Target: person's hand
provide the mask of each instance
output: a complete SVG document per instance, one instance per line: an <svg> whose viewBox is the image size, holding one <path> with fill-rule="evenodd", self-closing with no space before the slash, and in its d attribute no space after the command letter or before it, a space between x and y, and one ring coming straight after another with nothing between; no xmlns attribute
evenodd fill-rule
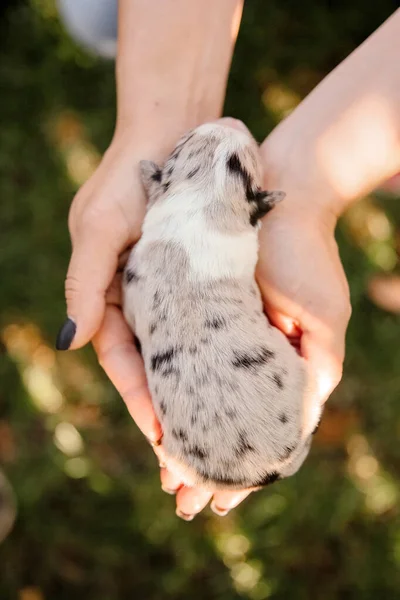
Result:
<svg viewBox="0 0 400 600"><path fill-rule="evenodd" d="M149 152L144 144L133 144L118 137L111 145L95 173L79 191L73 201L70 212L69 225L73 250L65 284L68 320L61 330L57 342L58 349L78 348L93 339L100 363L122 396L133 418L148 438L154 442L160 438L161 432L160 425L155 417L147 387L141 358L133 342L133 335L122 317L119 280L116 274L121 253L139 238L141 225L145 209L145 199L136 164Z"/></svg>
<svg viewBox="0 0 400 600"><path fill-rule="evenodd" d="M351 312L348 284L342 267L334 234L337 218L336 207L331 198L324 198L315 192L315 184L301 175L301 156L297 157L297 163L291 171L290 164L279 165L277 169L270 169L270 148L268 138L261 148L265 166L266 187L275 189L276 185L288 195L264 220L260 233L260 255L256 274L263 298L265 310L271 321L290 339L306 362L310 395L306 398L309 416L326 401L341 379L345 348L345 335Z"/></svg>

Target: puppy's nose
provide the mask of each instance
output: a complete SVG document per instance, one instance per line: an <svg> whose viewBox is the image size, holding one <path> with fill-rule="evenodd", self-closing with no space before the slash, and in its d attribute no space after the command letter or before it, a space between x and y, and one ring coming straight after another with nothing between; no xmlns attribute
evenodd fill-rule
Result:
<svg viewBox="0 0 400 600"><path fill-rule="evenodd" d="M240 120L229 117L224 117L216 121L217 124L224 126L242 131L248 134L250 134L250 133L248 129L244 123Z"/></svg>

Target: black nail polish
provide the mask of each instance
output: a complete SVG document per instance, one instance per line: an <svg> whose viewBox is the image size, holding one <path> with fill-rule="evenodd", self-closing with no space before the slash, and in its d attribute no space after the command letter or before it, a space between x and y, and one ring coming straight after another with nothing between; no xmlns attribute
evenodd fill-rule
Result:
<svg viewBox="0 0 400 600"><path fill-rule="evenodd" d="M56 350L68 350L71 344L76 332L76 326L75 322L71 319L67 318L60 330L57 336L56 345Z"/></svg>

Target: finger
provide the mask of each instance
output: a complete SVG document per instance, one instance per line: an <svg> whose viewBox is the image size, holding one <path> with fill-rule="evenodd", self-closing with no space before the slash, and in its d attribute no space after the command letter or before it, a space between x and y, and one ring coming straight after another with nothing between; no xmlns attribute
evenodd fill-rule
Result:
<svg viewBox="0 0 400 600"><path fill-rule="evenodd" d="M303 430L306 435L311 434L320 418L321 410L321 406L325 403L340 381L342 376L343 353L340 343L338 349L331 345L328 345L315 334L309 332L303 334L301 342L301 353L305 360L307 376L307 392L305 396L303 408Z"/></svg>
<svg viewBox="0 0 400 600"><path fill-rule="evenodd" d="M301 336L301 330L298 322L294 319L271 307L269 307L267 303L264 303L266 312L269 319L275 327L279 328L287 337L294 337L296 338Z"/></svg>
<svg viewBox="0 0 400 600"><path fill-rule="evenodd" d="M160 472L161 486L162 490L169 494L176 494L183 484L179 476L173 473L166 468L162 468Z"/></svg>
<svg viewBox="0 0 400 600"><path fill-rule="evenodd" d="M187 521L191 521L208 503L212 496L212 492L198 488L193 488L183 487L177 492L176 506L177 504L176 512L177 516Z"/></svg>
<svg viewBox="0 0 400 600"><path fill-rule="evenodd" d="M118 265L117 272L120 273L123 271L127 262L133 246L131 243L119 256L118 259Z"/></svg>
<svg viewBox="0 0 400 600"><path fill-rule="evenodd" d="M121 308L122 300L122 273L116 273L109 287L106 292L105 299L106 304L111 304Z"/></svg>
<svg viewBox="0 0 400 600"><path fill-rule="evenodd" d="M231 510L237 506L247 497L251 494L253 490L247 489L248 490L234 491L219 491L215 493L210 507L212 511L216 514L220 516L224 516L228 514L230 510Z"/></svg>
<svg viewBox="0 0 400 600"><path fill-rule="evenodd" d="M129 412L133 419L144 434L151 442L156 443L162 436L161 426L156 417L148 388L142 359L134 346L133 335L118 308L110 305L106 308L103 322L101 327L93 339L93 344L101 365L110 379L113 383L125 402Z"/></svg>
<svg viewBox="0 0 400 600"><path fill-rule="evenodd" d="M73 250L68 270L65 286L68 319L60 331L57 341L57 348L63 350L80 347L90 341L100 326L104 315L105 305L105 295L117 269L118 255L128 241L106 227L92 227L76 236L73 242ZM118 247L115 243L114 239L118 239Z"/></svg>

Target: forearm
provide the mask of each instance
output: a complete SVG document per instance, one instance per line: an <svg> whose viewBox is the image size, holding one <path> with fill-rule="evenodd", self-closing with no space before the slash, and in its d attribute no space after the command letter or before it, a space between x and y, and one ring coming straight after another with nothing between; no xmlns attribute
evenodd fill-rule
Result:
<svg viewBox="0 0 400 600"><path fill-rule="evenodd" d="M310 200L315 197L321 203L327 203L334 213L339 214L354 200L366 194L400 170L400 71L399 67L400 45L400 9L331 73L272 133L262 145L269 185L284 189L291 197L300 197L303 193Z"/></svg>
<svg viewBox="0 0 400 600"><path fill-rule="evenodd" d="M120 0L117 66L117 135L132 136L139 138L154 137L157 141L161 158L165 151L184 131L201 123L219 117L223 106L227 78L241 17L243 0L146 0Z"/></svg>

